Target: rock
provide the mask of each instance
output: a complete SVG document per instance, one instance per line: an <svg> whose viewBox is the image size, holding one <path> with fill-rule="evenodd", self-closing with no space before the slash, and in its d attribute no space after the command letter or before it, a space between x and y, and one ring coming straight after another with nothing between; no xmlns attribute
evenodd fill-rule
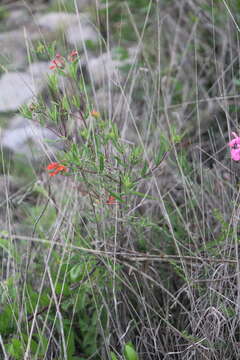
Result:
<svg viewBox="0 0 240 360"><path fill-rule="evenodd" d="M4 112L17 110L20 106L29 101L30 99L35 93L30 74L26 73L16 72L11 73L7 73L2 76L0 80L0 111Z"/></svg>
<svg viewBox="0 0 240 360"><path fill-rule="evenodd" d="M137 61L139 54L139 48L131 47L133 48L125 49L120 48L120 51L118 48L114 49L109 53L104 53L100 56L96 58L91 58L88 62L87 67L91 78L96 87L101 86L109 80L116 82L118 84L122 82L125 76L122 68L132 65Z"/></svg>
<svg viewBox="0 0 240 360"><path fill-rule="evenodd" d="M21 31L11 31L0 34L0 46L1 50L0 59L0 64L5 68L9 70L22 70L26 66L27 62L27 52L23 34Z"/></svg>
<svg viewBox="0 0 240 360"><path fill-rule="evenodd" d="M48 63L35 63L30 65L27 72L13 72L5 73L0 79L0 111L3 112L11 111L15 111L21 106L29 102L30 100L41 92L47 80L46 76L49 70Z"/></svg>
<svg viewBox="0 0 240 360"><path fill-rule="evenodd" d="M50 41L54 40L53 34L52 34L46 29L39 32L39 28L38 28L32 23L25 25L27 26L20 29L2 33L0 35L0 46L1 50L0 57L0 62L1 66L9 71L17 71L25 69L28 63L27 46L31 46L31 42L41 39L41 37L45 39L45 41Z"/></svg>
<svg viewBox="0 0 240 360"><path fill-rule="evenodd" d="M100 38L98 33L89 19L89 17L83 14L81 14L74 23L70 25L66 32L66 38L67 42L75 48L79 49L83 48L83 43L87 41L91 42L91 46L96 46L98 43Z"/></svg>
<svg viewBox="0 0 240 360"><path fill-rule="evenodd" d="M77 16L78 15L69 13L61 12L51 12L53 13L49 13L42 15L40 15L36 20L36 25L47 29L51 31L56 31L67 28L69 26L73 23L77 21Z"/></svg>
<svg viewBox="0 0 240 360"><path fill-rule="evenodd" d="M6 20L6 28L9 29L13 29L24 25L28 23L31 18L30 17L28 12L24 9L18 9L14 10L11 10Z"/></svg>
<svg viewBox="0 0 240 360"><path fill-rule="evenodd" d="M60 139L54 132L49 129L42 127L30 120L28 120L20 116L17 116L13 118L9 127L7 130L3 131L0 142L2 147L9 150L14 153L19 155L23 155L28 158L37 160L47 155L51 157L56 150L63 149L64 145L60 140Z"/></svg>
<svg viewBox="0 0 240 360"><path fill-rule="evenodd" d="M91 22L88 14L80 13L82 14L76 14L60 12L54 12L39 16L36 20L36 25L40 27L42 31L47 29L48 31L55 32L63 29L66 33L66 40L71 46L80 50L84 41L90 41L94 46L98 43L99 37L97 32Z"/></svg>
<svg viewBox="0 0 240 360"><path fill-rule="evenodd" d="M35 80L37 79L42 81L46 81L47 79L47 75L51 73L51 71L49 68L49 63L47 62L37 62L30 64L27 70L27 72L31 74Z"/></svg>

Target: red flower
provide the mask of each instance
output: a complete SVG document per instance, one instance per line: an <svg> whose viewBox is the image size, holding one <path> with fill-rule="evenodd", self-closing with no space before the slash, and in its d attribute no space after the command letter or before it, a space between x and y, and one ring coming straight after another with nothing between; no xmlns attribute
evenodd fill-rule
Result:
<svg viewBox="0 0 240 360"><path fill-rule="evenodd" d="M55 58L51 61L51 65L48 67L52 70L53 69L59 68L63 68L65 64L64 59L61 54L57 53L55 56Z"/></svg>
<svg viewBox="0 0 240 360"><path fill-rule="evenodd" d="M108 200L107 200L106 204L111 205L117 204L116 203L116 198L113 196L109 196Z"/></svg>
<svg viewBox="0 0 240 360"><path fill-rule="evenodd" d="M66 172L68 171L67 167L57 162L52 162L54 163L50 163L47 167L47 170L56 170L54 171L49 173L50 176L54 176L56 175L60 172Z"/></svg>
<svg viewBox="0 0 240 360"><path fill-rule="evenodd" d="M77 50L73 50L68 56L68 60L72 62L73 61L75 60L76 56L78 56L78 51Z"/></svg>

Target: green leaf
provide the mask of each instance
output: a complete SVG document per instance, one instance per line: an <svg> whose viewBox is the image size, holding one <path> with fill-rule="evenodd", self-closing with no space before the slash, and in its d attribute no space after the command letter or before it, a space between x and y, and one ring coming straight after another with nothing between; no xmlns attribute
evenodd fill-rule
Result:
<svg viewBox="0 0 240 360"><path fill-rule="evenodd" d="M113 59L119 60L121 61L125 60L129 58L129 54L127 49L121 46L120 46L113 48Z"/></svg>
<svg viewBox="0 0 240 360"><path fill-rule="evenodd" d="M59 114L58 111L58 105L56 103L53 103L52 107L51 105L51 109L49 109L48 114L52 121L56 123L58 119Z"/></svg>
<svg viewBox="0 0 240 360"><path fill-rule="evenodd" d="M64 110L69 111L70 109L69 101L67 96L65 94L62 99L62 104L61 102L62 107Z"/></svg>
<svg viewBox="0 0 240 360"><path fill-rule="evenodd" d="M75 353L75 349L74 334L73 330L69 330L69 333L67 337L67 356L68 360L72 360L73 358L73 354Z"/></svg>
<svg viewBox="0 0 240 360"><path fill-rule="evenodd" d="M25 104L26 105L22 105L19 109L19 110L23 117L30 119L32 119L32 112L29 107L29 106Z"/></svg>
<svg viewBox="0 0 240 360"><path fill-rule="evenodd" d="M35 339L31 339L30 344L31 353L34 354L35 354L38 348L38 341L33 340ZM21 334L24 341L26 344L29 340L29 335L27 334ZM34 334L37 339L38 340L38 334Z"/></svg>
<svg viewBox="0 0 240 360"><path fill-rule="evenodd" d="M114 352L112 352L110 353L111 357L111 360L118 360L118 359Z"/></svg>
<svg viewBox="0 0 240 360"><path fill-rule="evenodd" d="M78 278L83 274L84 270L84 269L82 264L78 264L76 265L75 265L71 268L70 273L70 278L72 282L74 282L80 279Z"/></svg>
<svg viewBox="0 0 240 360"><path fill-rule="evenodd" d="M142 150L141 147L137 146L132 150L132 151L130 155L129 160L130 161L132 165L136 165L139 161L141 161Z"/></svg>
<svg viewBox="0 0 240 360"><path fill-rule="evenodd" d="M75 61L69 64L69 73L71 78L75 80L77 79L78 63L79 62Z"/></svg>
<svg viewBox="0 0 240 360"><path fill-rule="evenodd" d="M126 360L138 360L138 356L132 344L132 342L131 344L130 342L126 344L124 348L124 355Z"/></svg>
<svg viewBox="0 0 240 360"><path fill-rule="evenodd" d="M4 336L8 335L13 331L14 325L14 318L13 311L10 305L7 305L4 309L0 314L0 333Z"/></svg>
<svg viewBox="0 0 240 360"><path fill-rule="evenodd" d="M43 356L41 357L45 358L43 357L47 354L46 353L48 346L48 340L45 336L40 333L36 334L33 334L33 337L37 340L38 344L39 349L40 348L39 352L39 356Z"/></svg>
<svg viewBox="0 0 240 360"><path fill-rule="evenodd" d="M122 203L125 201L121 198L121 194L118 194L112 191L108 190L109 194L114 197L120 202Z"/></svg>
<svg viewBox="0 0 240 360"><path fill-rule="evenodd" d="M72 103L75 107L80 108L80 103L81 105L80 101L80 98L76 96L72 96L71 101Z"/></svg>
<svg viewBox="0 0 240 360"><path fill-rule="evenodd" d="M101 152L99 155L99 170L101 173L104 169L104 163L105 159L103 154Z"/></svg>
<svg viewBox="0 0 240 360"><path fill-rule="evenodd" d="M57 44L55 39L54 42L53 40L49 46L48 45L47 51L49 54L50 58L54 58L55 56L56 50L56 46Z"/></svg>
<svg viewBox="0 0 240 360"><path fill-rule="evenodd" d="M169 143L165 136L161 135L160 136L160 143L158 151L157 149L157 154L155 158L155 164L157 167L160 163L164 155L168 150L169 152L170 147Z"/></svg>
<svg viewBox="0 0 240 360"><path fill-rule="evenodd" d="M22 360L24 356L24 352L22 344L20 340L15 338L13 338L10 344L7 344L6 348L8 353L15 359L13 360Z"/></svg>
<svg viewBox="0 0 240 360"><path fill-rule="evenodd" d="M130 190L134 185L133 181L132 180L128 174L127 174L123 176L122 180L123 186L124 186L126 190Z"/></svg>
<svg viewBox="0 0 240 360"><path fill-rule="evenodd" d="M55 291L57 295L64 294L62 295L66 296L70 295L70 291L69 287L65 282L65 284L58 282L55 286Z"/></svg>
<svg viewBox="0 0 240 360"><path fill-rule="evenodd" d="M141 171L141 176L144 177L147 173L149 166L148 167L148 163L145 159L144 165Z"/></svg>
<svg viewBox="0 0 240 360"><path fill-rule="evenodd" d="M0 248L1 248L8 253L8 255L17 261L19 261L19 257L16 251L10 238L0 238Z"/></svg>
<svg viewBox="0 0 240 360"><path fill-rule="evenodd" d="M58 92L58 77L56 73L55 73L48 75L48 85L51 91L54 93Z"/></svg>

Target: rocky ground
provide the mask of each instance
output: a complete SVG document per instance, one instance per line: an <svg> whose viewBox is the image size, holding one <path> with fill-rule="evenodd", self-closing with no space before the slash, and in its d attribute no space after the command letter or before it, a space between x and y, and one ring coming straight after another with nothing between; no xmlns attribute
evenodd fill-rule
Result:
<svg viewBox="0 0 240 360"><path fill-rule="evenodd" d="M38 144L41 136L52 138L52 133L46 129L41 129L30 121L20 117L18 113L19 108L25 104L31 104L38 95L43 94L46 89L49 71L49 60L41 56L39 46L43 43L48 43L56 41L57 48L68 50L77 49L80 55L80 67L84 68L94 89L95 103L100 111L105 112L109 110L109 103L105 85L108 80L121 84L122 79L118 67L136 61L137 49L129 49L129 56L124 62L117 59L113 60L112 54L104 50L98 51L99 46L103 39L100 31L94 22L93 9L90 1L78 0L78 13L60 12L54 11L55 7L42 3L38 6L22 6L17 2L13 4L2 21L0 37L0 44L2 51L0 59L1 72L0 83L0 111L1 145L14 153L21 153L28 158L33 156L33 145ZM111 100L115 113L120 113L123 106L123 99L118 95L114 101L114 95ZM41 152L36 145L34 151L34 156L41 156ZM68 84L63 82L63 88L69 92ZM64 46L62 40L64 38Z"/></svg>

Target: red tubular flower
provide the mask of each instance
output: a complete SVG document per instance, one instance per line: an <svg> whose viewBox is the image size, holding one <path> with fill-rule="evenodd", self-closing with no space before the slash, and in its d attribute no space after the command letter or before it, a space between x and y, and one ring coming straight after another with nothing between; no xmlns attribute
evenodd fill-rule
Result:
<svg viewBox="0 0 240 360"><path fill-rule="evenodd" d="M68 56L68 60L72 62L72 61L76 60L75 59L78 55L78 51L77 50L73 50Z"/></svg>
<svg viewBox="0 0 240 360"><path fill-rule="evenodd" d="M53 162L51 163L47 166L47 170L54 170L54 171L49 173L50 176L54 176L58 174L60 172L66 172L68 171L67 167L57 162Z"/></svg>
<svg viewBox="0 0 240 360"><path fill-rule="evenodd" d="M51 65L48 67L52 70L58 68L63 68L65 65L64 59L61 54L57 53L55 56L55 58L51 61Z"/></svg>
<svg viewBox="0 0 240 360"><path fill-rule="evenodd" d="M113 196L109 196L108 200L107 200L106 204L111 205L115 205L116 203L116 198Z"/></svg>

